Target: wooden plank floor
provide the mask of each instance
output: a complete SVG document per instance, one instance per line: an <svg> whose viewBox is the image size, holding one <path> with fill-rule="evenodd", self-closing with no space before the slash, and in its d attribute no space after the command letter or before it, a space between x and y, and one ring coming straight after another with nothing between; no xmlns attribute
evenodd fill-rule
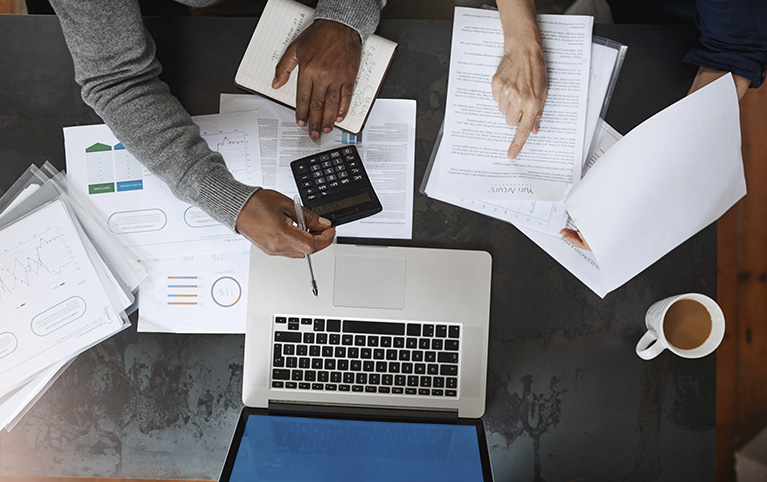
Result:
<svg viewBox="0 0 767 482"><path fill-rule="evenodd" d="M743 153L749 194L719 221L718 238L718 300L724 311L727 322L725 338L717 352L717 431L716 482L735 482L734 463L734 452L767 424L767 322L767 196L767 136L767 86L747 93L741 104L741 116L743 139ZM6 482L114 482L122 479L20 478L2 478ZM0 0L0 14L20 11L18 0ZM155 482L144 479L134 482Z"/></svg>

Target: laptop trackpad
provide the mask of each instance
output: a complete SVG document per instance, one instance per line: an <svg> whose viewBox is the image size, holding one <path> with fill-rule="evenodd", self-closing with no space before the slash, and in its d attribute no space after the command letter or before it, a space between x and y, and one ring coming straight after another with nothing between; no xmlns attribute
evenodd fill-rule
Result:
<svg viewBox="0 0 767 482"><path fill-rule="evenodd" d="M405 297L406 259L401 258L336 255L335 262L334 293L333 304L340 307L382 308L387 309L403 309Z"/></svg>

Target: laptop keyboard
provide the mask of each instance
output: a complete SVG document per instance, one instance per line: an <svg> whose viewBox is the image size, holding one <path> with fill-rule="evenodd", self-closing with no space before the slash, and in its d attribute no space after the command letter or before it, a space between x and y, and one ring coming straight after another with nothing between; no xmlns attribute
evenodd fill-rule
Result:
<svg viewBox="0 0 767 482"><path fill-rule="evenodd" d="M457 398L460 372L459 365L462 338L461 325L454 323L435 323L347 320L285 315L278 315L273 318L274 335L271 380L271 388L278 389L312 391L331 391L368 394L376 393L401 396Z"/></svg>

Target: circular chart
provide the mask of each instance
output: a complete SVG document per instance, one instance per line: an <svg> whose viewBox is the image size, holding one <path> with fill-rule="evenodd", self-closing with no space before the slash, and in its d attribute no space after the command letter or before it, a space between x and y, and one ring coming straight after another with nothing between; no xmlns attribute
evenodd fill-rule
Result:
<svg viewBox="0 0 767 482"><path fill-rule="evenodd" d="M218 278L212 285L211 290L211 297L216 304L222 307L231 307L238 303L242 294L242 288L238 281L232 277L226 276Z"/></svg>

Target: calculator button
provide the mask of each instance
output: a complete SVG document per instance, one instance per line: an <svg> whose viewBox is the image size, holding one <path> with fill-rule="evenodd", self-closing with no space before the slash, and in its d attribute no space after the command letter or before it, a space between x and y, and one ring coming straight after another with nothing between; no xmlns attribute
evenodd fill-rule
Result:
<svg viewBox="0 0 767 482"><path fill-rule="evenodd" d="M348 173L345 171L343 171L338 173L338 177L342 179L348 177Z"/></svg>
<svg viewBox="0 0 767 482"><path fill-rule="evenodd" d="M344 148L343 151L344 154L350 154L352 153L352 149L350 148Z"/></svg>
<svg viewBox="0 0 767 482"><path fill-rule="evenodd" d="M350 180L345 176L339 176L343 178L340 180L340 184L343 185L349 184L350 182Z"/></svg>
<svg viewBox="0 0 767 482"><path fill-rule="evenodd" d="M313 164L315 165L311 165L310 169L313 171L319 171L321 170L321 166L318 164Z"/></svg>
<svg viewBox="0 0 767 482"><path fill-rule="evenodd" d="M329 161L324 161L326 162L322 162L321 165L324 168L328 168L332 166L332 163Z"/></svg>
<svg viewBox="0 0 767 482"><path fill-rule="evenodd" d="M355 161L356 157L353 155L347 155L346 157L346 161L349 162L351 162Z"/></svg>
<svg viewBox="0 0 767 482"><path fill-rule="evenodd" d="M327 168L323 171L325 175L332 174L336 171L332 168Z"/></svg>
<svg viewBox="0 0 767 482"><path fill-rule="evenodd" d="M304 174L300 176L299 180L303 182L311 180L311 175L309 174Z"/></svg>
<svg viewBox="0 0 767 482"><path fill-rule="evenodd" d="M304 192L306 194L315 194L316 192L317 191L313 188L307 188L309 189L305 189ZM324 185L323 186L324 188Z"/></svg>
<svg viewBox="0 0 767 482"><path fill-rule="evenodd" d="M317 187L318 192L319 191L324 191L328 189L328 186L326 184L322 184Z"/></svg>
<svg viewBox="0 0 767 482"><path fill-rule="evenodd" d="M301 183L301 186L304 188L311 188L313 184L311 181L305 181Z"/></svg>
<svg viewBox="0 0 767 482"><path fill-rule="evenodd" d="M357 168L353 168L352 170L351 168L351 173L354 174L360 174L361 170Z"/></svg>
<svg viewBox="0 0 767 482"><path fill-rule="evenodd" d="M331 194L330 193L329 191L322 191L318 194L322 197L325 197Z"/></svg>
<svg viewBox="0 0 767 482"><path fill-rule="evenodd" d="M317 177L319 178L315 179L315 183L319 186L320 184L324 184L325 182L325 178L323 177Z"/></svg>
<svg viewBox="0 0 767 482"><path fill-rule="evenodd" d="M360 181L364 178L363 177L362 175L356 175L352 177L355 182Z"/></svg>
<svg viewBox="0 0 767 482"><path fill-rule="evenodd" d="M304 173L307 172L307 166L305 162L301 162L296 164L295 163L295 168L296 172L300 173Z"/></svg>
<svg viewBox="0 0 767 482"><path fill-rule="evenodd" d="M356 161L352 161L348 163L348 167L353 168L359 167Z"/></svg>
<svg viewBox="0 0 767 482"><path fill-rule="evenodd" d="M314 164L320 161L319 160L319 159L315 157L311 158L307 161L311 164Z"/></svg>
<svg viewBox="0 0 767 482"><path fill-rule="evenodd" d="M332 189L335 188L339 187L339 182L337 181L335 181L328 184L328 187Z"/></svg>
<svg viewBox="0 0 767 482"><path fill-rule="evenodd" d="M332 164L337 165L339 165L343 163L343 160L340 158L336 158L332 159Z"/></svg>
<svg viewBox="0 0 767 482"><path fill-rule="evenodd" d="M313 173L313 177L316 179L317 178L321 178L323 174L321 171L316 171Z"/></svg>
<svg viewBox="0 0 767 482"><path fill-rule="evenodd" d="M322 162L326 161L330 159L330 156L327 154L322 154L319 156L319 160Z"/></svg>
<svg viewBox="0 0 767 482"><path fill-rule="evenodd" d="M330 156L333 158L339 157L341 155L336 151L334 151L330 153Z"/></svg>
<svg viewBox="0 0 767 482"><path fill-rule="evenodd" d="M306 196L307 201L312 201L318 198L316 194L311 194Z"/></svg>
<svg viewBox="0 0 767 482"><path fill-rule="evenodd" d="M335 174L328 174L327 176L327 180L330 181L334 181L338 178L337 177Z"/></svg>
<svg viewBox="0 0 767 482"><path fill-rule="evenodd" d="M337 172L341 172L345 170L346 169L345 166L341 165L339 165L335 168Z"/></svg>

